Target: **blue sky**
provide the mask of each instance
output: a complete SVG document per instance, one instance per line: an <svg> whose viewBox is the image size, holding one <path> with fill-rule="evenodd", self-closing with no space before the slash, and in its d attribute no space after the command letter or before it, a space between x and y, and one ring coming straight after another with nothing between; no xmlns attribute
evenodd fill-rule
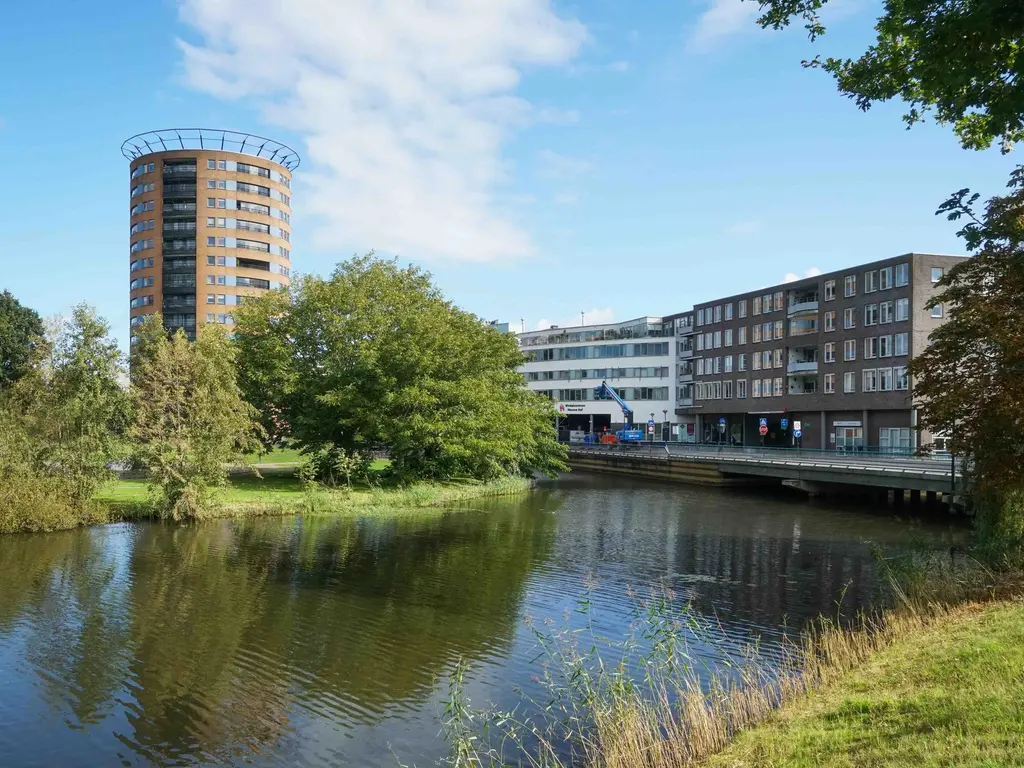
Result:
<svg viewBox="0 0 1024 768"><path fill-rule="evenodd" d="M879 3L843 0L828 13L829 35L812 45L800 29L774 34L755 27L752 5L738 0L549 2L545 0L167 0L90 3L51 1L10 4L0 35L0 140L8 182L0 187L7 251L0 285L43 314L61 313L82 299L96 306L125 343L128 312L128 165L118 148L130 134L165 127L223 127L271 136L298 149L303 158L293 190L293 266L300 272L327 273L338 260L372 249L426 266L449 297L470 311L534 328L540 323L631 317L680 311L697 301L759 287L812 269L827 270L910 251L962 252L953 225L932 214L950 192L967 185L987 196L1001 191L1014 157L962 151L949 129L928 125L905 131L899 103L862 112L836 92L830 78L799 66L815 54L854 55L869 45Z"/></svg>

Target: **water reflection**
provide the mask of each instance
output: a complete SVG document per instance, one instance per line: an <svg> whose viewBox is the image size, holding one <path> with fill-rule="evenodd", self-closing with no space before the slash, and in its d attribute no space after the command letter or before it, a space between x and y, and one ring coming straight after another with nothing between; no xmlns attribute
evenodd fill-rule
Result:
<svg viewBox="0 0 1024 768"><path fill-rule="evenodd" d="M474 695L506 701L513 687L530 679L533 647L523 616L559 616L593 582L595 614L608 631L621 631L628 620L626 589L667 582L688 597L700 612L720 616L729 645L776 634L783 623L795 624L821 611L855 611L869 600L878 586L867 539L891 545L909 540L906 524L848 509L816 508L802 501L575 477L519 501L494 501L436 519L339 521L328 518L297 518L215 523L192 527L113 526L46 536L8 537L0 540L0 747L6 765L180 764L395 765L390 747L406 762L429 763L438 753L436 713L445 678L460 655L471 659ZM725 648L711 644L701 651L713 658Z"/></svg>

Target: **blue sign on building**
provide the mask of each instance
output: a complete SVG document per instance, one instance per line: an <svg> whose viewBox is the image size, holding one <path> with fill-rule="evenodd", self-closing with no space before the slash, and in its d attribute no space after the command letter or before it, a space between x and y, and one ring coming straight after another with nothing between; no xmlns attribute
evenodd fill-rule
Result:
<svg viewBox="0 0 1024 768"><path fill-rule="evenodd" d="M786 430L788 427L788 418L782 418L781 421L781 426L782 430Z"/></svg>
<svg viewBox="0 0 1024 768"><path fill-rule="evenodd" d="M725 426L726 424L726 418L724 417L720 417L718 422L720 426Z"/></svg>
<svg viewBox="0 0 1024 768"><path fill-rule="evenodd" d="M763 417L762 416L759 420L759 426L766 427L767 427L767 418Z"/></svg>

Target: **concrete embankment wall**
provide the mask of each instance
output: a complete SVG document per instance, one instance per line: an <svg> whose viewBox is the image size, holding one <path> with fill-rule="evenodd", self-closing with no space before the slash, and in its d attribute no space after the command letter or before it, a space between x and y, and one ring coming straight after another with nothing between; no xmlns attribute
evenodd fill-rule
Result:
<svg viewBox="0 0 1024 768"><path fill-rule="evenodd" d="M779 485L779 480L768 478L742 478L725 476L711 463L671 457L667 458L636 455L596 455L570 455L568 462L571 468L575 471L625 475L656 480L697 485L718 486Z"/></svg>

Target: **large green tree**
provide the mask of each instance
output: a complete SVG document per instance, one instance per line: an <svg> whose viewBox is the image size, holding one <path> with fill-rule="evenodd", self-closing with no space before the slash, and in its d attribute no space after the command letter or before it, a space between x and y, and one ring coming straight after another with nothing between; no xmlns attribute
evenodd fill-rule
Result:
<svg viewBox="0 0 1024 768"><path fill-rule="evenodd" d="M243 400L235 372L235 350L219 326L201 327L195 342L189 342L181 329L169 337L159 315L151 315L135 330L136 341L131 363L131 388L135 414L132 430L137 458L146 466L162 515L177 521L202 518L209 513L215 490L226 484L229 464L242 462L245 456L258 447L255 410Z"/></svg>
<svg viewBox="0 0 1024 768"><path fill-rule="evenodd" d="M804 65L821 67L835 78L839 91L853 99L864 111L875 103L900 98L910 106L904 118L910 127L932 112L939 123L952 125L964 147L981 150L998 141L1006 151L1024 136L1024 4L1019 0L885 0L876 28L876 42L857 58L816 58ZM813 41L825 31L819 13L830 0L745 0L759 3L762 13L758 21L764 27L780 29L796 18L802 19Z"/></svg>
<svg viewBox="0 0 1024 768"><path fill-rule="evenodd" d="M277 437L285 433L308 453L345 456L385 448L400 479L442 479L465 475L481 479L536 470L552 472L562 467L563 452L555 440L550 404L525 388L517 367L524 361L513 336L485 327L477 317L454 306L441 295L427 272L369 256L341 263L328 279L304 277L289 289L245 305L236 313L240 374L247 397L263 414L268 434Z"/></svg>
<svg viewBox="0 0 1024 768"><path fill-rule="evenodd" d="M126 456L126 432L129 420L129 404L122 355L109 335L109 325L84 304L75 308L69 318L55 323L49 333L35 344L28 369L17 381L0 392L0 517L7 516L6 529L39 529L65 526L84 519L98 486L114 477L109 464Z"/></svg>
<svg viewBox="0 0 1024 768"><path fill-rule="evenodd" d="M962 189L939 209L951 219L966 222L960 233L974 255L950 269L938 286L940 290L930 304L943 304L949 319L930 336L930 344L910 365L915 397L920 399L922 425L931 431L948 434L953 452L970 460L974 496L985 541L999 558L1013 558L1013 565L1024 564L1024 318L1024 168L1018 168L1011 177L1009 194L990 199L982 213L975 209L979 196Z"/></svg>
<svg viewBox="0 0 1024 768"><path fill-rule="evenodd" d="M44 337L44 327L38 314L33 310L24 306L7 290L0 294L0 387L12 383L28 371L34 347Z"/></svg>

